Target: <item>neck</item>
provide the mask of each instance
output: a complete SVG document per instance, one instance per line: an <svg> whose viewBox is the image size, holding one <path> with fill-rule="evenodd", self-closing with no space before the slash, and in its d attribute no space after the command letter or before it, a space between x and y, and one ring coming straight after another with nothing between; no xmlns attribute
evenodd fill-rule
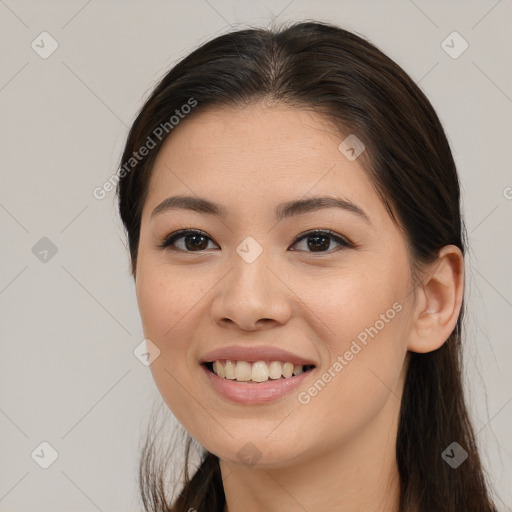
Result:
<svg viewBox="0 0 512 512"><path fill-rule="evenodd" d="M399 405L399 399L391 393L387 404L367 427L336 448L330 447L322 453L310 454L299 462L294 461L280 468L260 469L255 466L251 468L225 460L219 460L226 498L225 512L281 512L327 510L334 512L398 512L400 485L395 453Z"/></svg>

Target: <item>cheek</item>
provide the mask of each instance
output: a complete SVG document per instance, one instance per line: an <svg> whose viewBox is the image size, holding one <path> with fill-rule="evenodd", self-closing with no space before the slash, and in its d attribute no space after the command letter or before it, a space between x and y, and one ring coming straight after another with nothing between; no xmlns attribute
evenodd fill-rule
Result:
<svg viewBox="0 0 512 512"><path fill-rule="evenodd" d="M318 337L334 358L338 354L348 350L351 341L359 336L361 341L370 336L368 330L375 334L375 327L380 332L399 331L400 320L404 315L400 315L398 310L407 288L405 273L399 274L374 263L350 268L344 268L335 273L302 275L295 279L294 290L305 306L301 314L309 312L310 323L319 327Z"/></svg>
<svg viewBox="0 0 512 512"><path fill-rule="evenodd" d="M198 317L202 315L205 296L214 284L214 276L210 274L212 282L202 273L193 270L192 266L172 268L168 265L151 263L142 259L137 275L136 289L138 305L145 337L151 340L160 349L160 354L150 366L153 378L162 397L177 419L189 430L197 424L204 426L208 418L204 411L193 397L196 376L191 374L190 369L196 367L195 353L191 349L191 339L197 331Z"/></svg>
<svg viewBox="0 0 512 512"><path fill-rule="evenodd" d="M318 326L324 348L328 353L323 366L312 386L303 390L299 402L307 422L314 424L324 432L331 431L325 439L354 432L378 413L389 400L396 400L398 406L398 383L406 354L406 334L408 315L405 300L407 296L407 273L400 273L392 269L375 266L373 268L345 269L334 279L319 280L301 288L298 293L307 298L303 300L312 311L311 320ZM402 263L396 260L398 269Z"/></svg>
<svg viewBox="0 0 512 512"><path fill-rule="evenodd" d="M187 324L189 318L193 316L196 308L200 307L200 303L210 287L206 281L204 274L194 273L190 267L177 268L171 268L165 264L153 265L140 266L136 284L137 300L145 336L151 339L163 350L171 348L175 349L179 347L174 345L173 340L181 340L185 333L184 328Z"/></svg>

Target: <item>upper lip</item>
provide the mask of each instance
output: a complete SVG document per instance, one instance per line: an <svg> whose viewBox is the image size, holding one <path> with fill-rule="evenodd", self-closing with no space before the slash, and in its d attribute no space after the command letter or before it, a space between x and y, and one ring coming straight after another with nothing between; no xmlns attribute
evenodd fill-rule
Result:
<svg viewBox="0 0 512 512"><path fill-rule="evenodd" d="M296 365L315 365L313 361L283 349L271 346L229 346L214 350L204 355L200 360L200 364L212 362L218 360L229 360L253 362L260 361L279 361L290 362Z"/></svg>

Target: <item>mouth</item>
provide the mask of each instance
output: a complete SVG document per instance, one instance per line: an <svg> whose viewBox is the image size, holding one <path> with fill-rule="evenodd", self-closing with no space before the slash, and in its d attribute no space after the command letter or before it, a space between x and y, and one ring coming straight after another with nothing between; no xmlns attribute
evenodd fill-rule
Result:
<svg viewBox="0 0 512 512"><path fill-rule="evenodd" d="M236 382L244 384L257 384L272 381L280 381L293 379L301 374L311 372L316 366L312 364L295 364L291 362L274 360L246 361L227 360L217 359L218 360L201 363L207 370L222 379Z"/></svg>

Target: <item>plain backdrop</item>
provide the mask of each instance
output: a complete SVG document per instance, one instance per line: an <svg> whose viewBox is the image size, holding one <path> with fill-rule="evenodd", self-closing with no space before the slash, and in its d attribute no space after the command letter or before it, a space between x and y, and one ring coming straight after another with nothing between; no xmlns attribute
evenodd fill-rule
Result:
<svg viewBox="0 0 512 512"><path fill-rule="evenodd" d="M511 273L512 177L510 171L512 112L512 30L512 2L508 0L449 1L402 0L384 1L285 0L245 1L221 0L161 1L95 0L0 0L0 148L1 152L0 225L1 229L0 306L1 315L0 390L0 510L6 512L141 511L136 474L140 447L151 408L161 400L148 368L133 355L143 336L125 242L112 191L99 201L91 193L115 172L130 123L155 83L171 66L203 42L229 30L279 21L313 19L332 22L369 38L409 73L430 99L447 132L462 181L465 217L471 250L468 255L468 320L465 357L468 392L484 460L505 510L512 505L512 399L511 354L512 300ZM169 421L165 434L170 436L174 425ZM40 467L59 455L47 469Z"/></svg>

